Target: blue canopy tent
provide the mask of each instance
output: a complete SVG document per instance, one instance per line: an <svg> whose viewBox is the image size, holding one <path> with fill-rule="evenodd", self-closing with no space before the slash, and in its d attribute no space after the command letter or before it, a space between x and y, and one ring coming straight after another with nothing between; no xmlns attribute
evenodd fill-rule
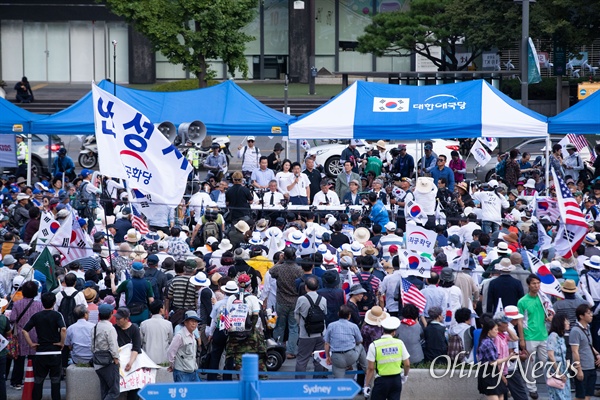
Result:
<svg viewBox="0 0 600 400"><path fill-rule="evenodd" d="M142 113L154 123L169 121L176 125L197 120L205 123L208 135L251 135L258 136L287 135L289 121L295 118L274 110L264 105L247 93L232 81L227 81L209 88L178 92L155 92L138 90L117 86L117 97ZM32 132L59 134L94 134L94 126L92 97L90 92L69 108L32 124ZM114 84L103 80L98 86L108 92L113 94Z"/></svg>
<svg viewBox="0 0 600 400"><path fill-rule="evenodd" d="M557 115L553 117L549 118L549 133L559 133L592 134L596 134L600 133L600 91L597 91L585 99L580 101L576 104Z"/></svg>
<svg viewBox="0 0 600 400"><path fill-rule="evenodd" d="M522 106L481 79L463 83L429 86L416 86L394 85L357 81L343 92L319 108L299 118L289 126L289 139L348 138L377 140L382 139L408 139L486 137L500 138L505 137L547 137L547 118Z"/></svg>
<svg viewBox="0 0 600 400"><path fill-rule="evenodd" d="M47 117L44 115L36 114L23 109L15 105L6 99L0 98L0 134L9 134L16 133L14 129L15 125L22 125L22 131L18 133L30 133L30 122L38 120Z"/></svg>

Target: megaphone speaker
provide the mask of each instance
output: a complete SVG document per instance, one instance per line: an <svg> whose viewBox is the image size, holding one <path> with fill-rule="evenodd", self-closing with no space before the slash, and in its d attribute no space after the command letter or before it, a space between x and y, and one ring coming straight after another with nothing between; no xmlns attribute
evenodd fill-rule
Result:
<svg viewBox="0 0 600 400"><path fill-rule="evenodd" d="M180 124L178 128L178 134L183 144L189 141L195 144L200 144L206 136L207 133L205 124L200 121L193 121Z"/></svg>
<svg viewBox="0 0 600 400"><path fill-rule="evenodd" d="M174 124L168 121L165 121L159 124L154 124L155 128L169 140L172 144L177 136L177 130Z"/></svg>

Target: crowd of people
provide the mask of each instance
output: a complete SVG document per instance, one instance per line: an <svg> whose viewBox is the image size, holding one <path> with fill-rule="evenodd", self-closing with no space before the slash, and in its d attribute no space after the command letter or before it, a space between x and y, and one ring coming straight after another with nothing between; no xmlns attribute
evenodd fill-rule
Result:
<svg viewBox="0 0 600 400"><path fill-rule="evenodd" d="M344 170L331 182L309 156L302 164L279 158L284 147L276 145L272 154L263 157L250 136L247 145L238 148L243 168L232 173L230 183L217 167L205 182L189 182L189 196L176 205L154 204L140 219L123 183L85 168L73 178L49 177L27 187L25 180L0 175L4 212L0 218L1 253L0 292L6 312L0 316L0 333L14 343L0 352L0 371L9 377L13 389L23 388L25 359L33 359L34 400L41 399L44 380L49 374L53 400L60 399L60 383L68 363L93 365L100 381L103 400L120 396L120 369L129 373L142 352L158 365L167 365L176 382L200 381L199 368L240 370L242 354L258 353L261 372L269 367L267 339L273 337L295 364L300 379L311 361L316 372L331 370L334 378L344 377L349 369L364 371L356 376L366 398L398 400L412 368L460 362L485 364L478 374L478 390L493 400L511 395L515 400L539 398L533 360L544 362L550 399L571 399L571 384L579 400L595 395L596 366L600 365L600 253L596 203L600 196L600 185L574 178L567 160L555 154L560 176L590 224L583 243L568 257L561 256L541 238L554 238L562 219L536 216L536 199L543 195L552 201L560 182L551 182L547 191L537 169L523 168L511 179L521 160L515 152L499 160L498 178L481 184L466 180L466 166L457 153L435 155L429 142L424 143L424 157L416 163L403 145L389 152L384 141L376 142L362 156L352 141L341 155ZM67 263L59 246L51 246L57 288L47 286L48 277L32 267L47 243L41 241L41 220L48 216L59 225L74 215L85 236L90 255ZM411 269L406 231L411 223L435 232L436 240L429 258L431 267L424 270ZM545 290L546 279L537 274L531 260L540 258L563 288L554 297ZM130 344L132 355L125 366L119 365L119 347ZM416 220L406 204L418 204L425 218ZM208 373L206 380L232 380L232 374ZM218 146L214 147L215 167L224 164ZM0 379L0 400L6 397L5 381ZM129 390L127 398L137 398L137 390Z"/></svg>

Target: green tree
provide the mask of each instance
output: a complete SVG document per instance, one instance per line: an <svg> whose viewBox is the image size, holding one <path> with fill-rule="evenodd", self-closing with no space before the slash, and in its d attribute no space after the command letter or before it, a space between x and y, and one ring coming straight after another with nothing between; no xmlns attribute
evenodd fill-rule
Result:
<svg viewBox="0 0 600 400"><path fill-rule="evenodd" d="M531 37L538 39L544 39L555 40L569 52L573 54L578 54L582 45L589 45L600 36L600 0L537 0L536 3L532 3L530 15L531 25ZM552 50L549 48L541 50Z"/></svg>
<svg viewBox="0 0 600 400"><path fill-rule="evenodd" d="M220 59L227 65L229 73L233 75L237 68L246 78L248 70L247 62L244 56L245 44L254 38L241 31L255 17L258 0L103 0L112 12L123 17L134 26L136 30L148 38L158 52L159 51L173 63L182 65L198 77L199 87L206 87L210 74L208 60Z"/></svg>
<svg viewBox="0 0 600 400"><path fill-rule="evenodd" d="M372 23L365 28L365 34L358 38L358 51L362 53L372 53L379 57L386 55L407 56L418 54L428 59L436 65L440 71L454 71L466 69L468 65L485 51L506 47L519 40L520 35L521 9L520 4L505 0L412 0L408 11L404 12L400 11L378 14L373 17ZM460 65L457 53L470 53L469 57L464 64ZM431 51L432 47L441 47L441 58Z"/></svg>

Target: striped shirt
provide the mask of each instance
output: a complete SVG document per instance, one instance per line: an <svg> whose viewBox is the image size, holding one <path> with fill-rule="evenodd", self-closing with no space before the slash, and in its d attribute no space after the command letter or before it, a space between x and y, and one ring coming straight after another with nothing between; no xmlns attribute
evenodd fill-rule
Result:
<svg viewBox="0 0 600 400"><path fill-rule="evenodd" d="M180 308L184 308L195 311L198 298L198 292L196 288L189 280L191 276L181 275L173 278L169 286L167 296L170 300L170 309L175 310ZM185 295L187 290L187 296ZM185 299L185 305L184 302L184 297Z"/></svg>

